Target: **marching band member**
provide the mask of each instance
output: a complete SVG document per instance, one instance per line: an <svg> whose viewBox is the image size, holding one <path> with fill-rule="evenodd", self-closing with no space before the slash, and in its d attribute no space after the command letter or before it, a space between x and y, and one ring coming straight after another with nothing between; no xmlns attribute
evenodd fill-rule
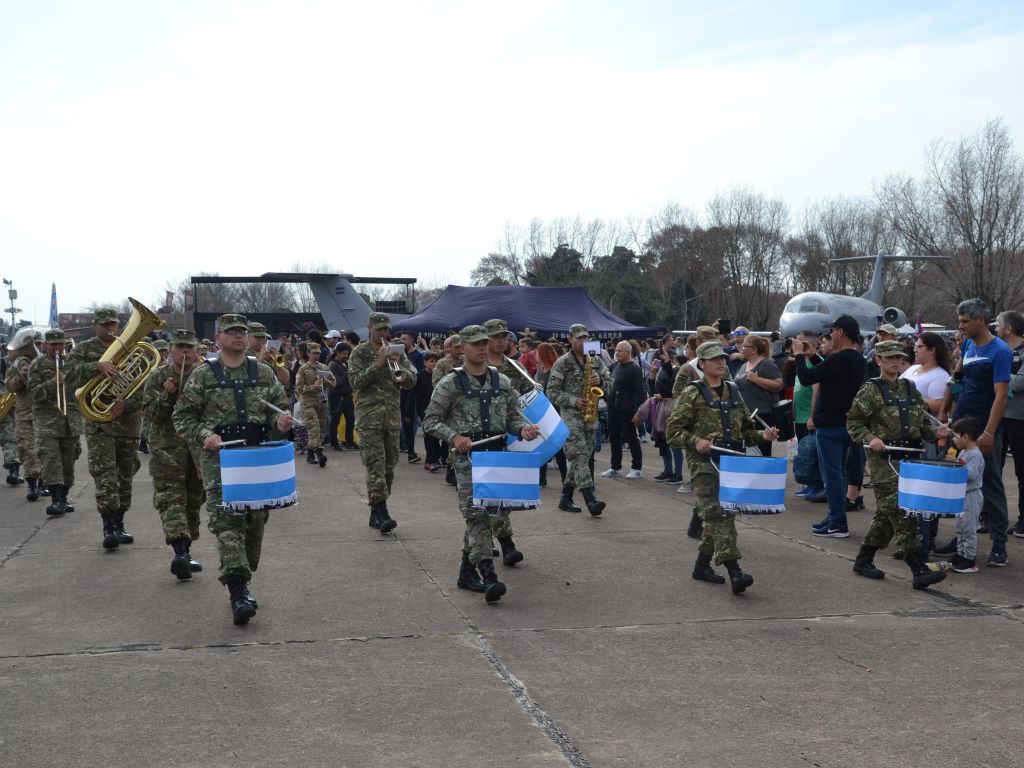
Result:
<svg viewBox="0 0 1024 768"><path fill-rule="evenodd" d="M322 428L327 416L325 397L325 386L332 389L336 384L336 379L325 364L319 362L320 346L313 342L307 342L307 360L298 370L295 381L295 391L299 401L301 417L307 427L309 438L307 453L307 463L318 464L322 468L326 466L327 460L323 448Z"/></svg>
<svg viewBox="0 0 1024 768"><path fill-rule="evenodd" d="M289 372L287 366L274 365L274 352L268 347L267 343L270 337L265 325L257 322L251 322L248 329L249 333L248 339L248 354L255 357L259 362L264 363L270 366L281 385L287 388L289 384Z"/></svg>
<svg viewBox="0 0 1024 768"><path fill-rule="evenodd" d="M241 314L226 314L218 318L218 358L198 367L187 379L172 413L172 422L178 435L189 442L192 449L201 448L199 455L208 512L208 527L216 537L220 564L220 581L228 587L234 624L246 624L259 606L247 587L259 564L265 527L270 513L265 509L237 512L223 504L219 451L224 440L244 439L250 445L257 445L266 438L281 439L292 426L288 397L271 369L246 355L248 322ZM285 412L279 414L268 406L273 406Z"/></svg>
<svg viewBox="0 0 1024 768"><path fill-rule="evenodd" d="M41 495L49 494L40 478L40 467L37 453L32 414L32 401L28 386L28 370L30 362L40 355L35 347L37 336L40 341L43 335L29 327L19 331L8 345L8 350L13 353L8 360L8 366L4 381L7 390L16 396L13 417L7 416L13 423L18 455L24 470L24 476L28 485L26 499L34 502Z"/></svg>
<svg viewBox="0 0 1024 768"><path fill-rule="evenodd" d="M461 365L463 354L463 345L459 334L454 334L445 339L443 346L444 356L438 360L432 373L432 384L435 388L442 379L456 367ZM446 467L446 474L445 479L448 484L454 486L456 482L454 470L449 455L449 446L442 441L443 454Z"/></svg>

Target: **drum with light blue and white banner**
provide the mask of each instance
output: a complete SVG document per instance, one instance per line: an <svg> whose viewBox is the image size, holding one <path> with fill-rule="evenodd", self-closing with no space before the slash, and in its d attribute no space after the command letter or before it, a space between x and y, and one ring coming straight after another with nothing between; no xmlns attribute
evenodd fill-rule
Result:
<svg viewBox="0 0 1024 768"><path fill-rule="evenodd" d="M223 504L238 511L277 508L293 505L298 500L293 443L273 440L259 445L220 450L220 458Z"/></svg>
<svg viewBox="0 0 1024 768"><path fill-rule="evenodd" d="M784 511L787 460L783 458L760 457L733 455L722 455L719 460L719 505L725 511L737 514L778 514Z"/></svg>
<svg viewBox="0 0 1024 768"><path fill-rule="evenodd" d="M898 505L907 515L928 519L939 517L955 517L963 513L967 487L968 473L966 466L942 461L904 460L899 465L898 492Z"/></svg>
<svg viewBox="0 0 1024 768"><path fill-rule="evenodd" d="M506 510L517 510L537 508L540 504L538 455L532 452L488 451L476 451L471 453L472 473L472 502L474 506L487 507L500 507Z"/></svg>

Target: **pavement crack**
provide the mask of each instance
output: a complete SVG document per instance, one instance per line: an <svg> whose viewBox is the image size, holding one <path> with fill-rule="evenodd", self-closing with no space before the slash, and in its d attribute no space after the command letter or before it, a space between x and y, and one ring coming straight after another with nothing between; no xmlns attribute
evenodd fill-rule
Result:
<svg viewBox="0 0 1024 768"><path fill-rule="evenodd" d="M837 658L846 663L864 670L869 673L873 673L875 671L870 668L857 662L847 658L840 654L836 654Z"/></svg>

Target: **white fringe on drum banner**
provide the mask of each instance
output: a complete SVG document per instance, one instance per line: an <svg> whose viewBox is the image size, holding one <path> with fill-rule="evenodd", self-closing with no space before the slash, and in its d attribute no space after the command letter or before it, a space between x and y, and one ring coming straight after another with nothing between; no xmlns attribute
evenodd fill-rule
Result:
<svg viewBox="0 0 1024 768"><path fill-rule="evenodd" d="M530 501L515 499L507 499L485 498L473 497L472 502L473 506L480 507L497 507L507 509L511 511L540 508L542 504L538 501Z"/></svg>
<svg viewBox="0 0 1024 768"><path fill-rule="evenodd" d="M224 502L223 506L228 507L236 511L254 511L264 509L274 509L287 507L296 504L299 498L297 491L287 496L273 499Z"/></svg>
<svg viewBox="0 0 1024 768"><path fill-rule="evenodd" d="M736 514L761 515L770 515L779 514L785 511L785 505L755 505L739 504L727 502L720 502L719 505L724 511Z"/></svg>

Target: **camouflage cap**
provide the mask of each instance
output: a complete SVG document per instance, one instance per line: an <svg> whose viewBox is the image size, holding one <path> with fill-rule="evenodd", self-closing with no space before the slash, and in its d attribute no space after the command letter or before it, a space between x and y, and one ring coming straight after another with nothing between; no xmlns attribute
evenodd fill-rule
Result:
<svg viewBox="0 0 1024 768"><path fill-rule="evenodd" d="M171 332L172 340L172 344L179 345L177 344L188 345L195 347L198 343L194 331L187 329L178 329Z"/></svg>
<svg viewBox="0 0 1024 768"><path fill-rule="evenodd" d="M320 349L320 345L314 342L306 342L307 355L319 355Z"/></svg>
<svg viewBox="0 0 1024 768"><path fill-rule="evenodd" d="M463 344L470 344L488 339L487 329L481 325L470 325L465 327L460 331L459 335Z"/></svg>
<svg viewBox="0 0 1024 768"><path fill-rule="evenodd" d="M888 340L877 343L874 347L874 354L879 357L909 357L903 346L900 342L893 340Z"/></svg>
<svg viewBox="0 0 1024 768"><path fill-rule="evenodd" d="M450 343L454 346L460 346L463 342L461 335L458 333L453 333L449 338Z"/></svg>
<svg viewBox="0 0 1024 768"><path fill-rule="evenodd" d="M159 351L164 351L169 349L169 345L167 341L163 339L157 339L152 342L153 347Z"/></svg>
<svg viewBox="0 0 1024 768"><path fill-rule="evenodd" d="M372 312L369 317L369 324L373 329L378 330L391 327L391 320L388 314L381 312Z"/></svg>
<svg viewBox="0 0 1024 768"><path fill-rule="evenodd" d="M99 308L94 311L92 323L104 324L110 322L117 322L118 318L116 310L112 308Z"/></svg>
<svg viewBox="0 0 1024 768"><path fill-rule="evenodd" d="M589 336L589 332L585 325L577 323L571 325L569 329L569 335L574 338Z"/></svg>
<svg viewBox="0 0 1024 768"><path fill-rule="evenodd" d="M717 340L720 332L711 326L703 325L696 328L695 333L699 340Z"/></svg>
<svg viewBox="0 0 1024 768"><path fill-rule="evenodd" d="M217 326L220 332L225 332L234 328L242 328L248 331L249 324L246 317L240 314L229 313L220 316L217 320Z"/></svg>
<svg viewBox="0 0 1024 768"><path fill-rule="evenodd" d="M706 360L721 357L726 357L726 353L720 342L716 341L708 341L699 345L696 351L697 358L701 360Z"/></svg>
<svg viewBox="0 0 1024 768"><path fill-rule="evenodd" d="M255 337L269 338L269 335L267 331L266 326L258 322L251 322L248 326L249 334Z"/></svg>
<svg viewBox="0 0 1024 768"><path fill-rule="evenodd" d="M508 325L503 319L490 319L485 322L483 326L485 329L488 336L492 336L504 333L508 333Z"/></svg>
<svg viewBox="0 0 1024 768"><path fill-rule="evenodd" d="M895 337L898 333L897 329L894 325L890 324L884 324L879 326L876 333L885 333Z"/></svg>
<svg viewBox="0 0 1024 768"><path fill-rule="evenodd" d="M48 343L64 343L66 340L65 335L63 330L59 328L45 330L44 340Z"/></svg>

